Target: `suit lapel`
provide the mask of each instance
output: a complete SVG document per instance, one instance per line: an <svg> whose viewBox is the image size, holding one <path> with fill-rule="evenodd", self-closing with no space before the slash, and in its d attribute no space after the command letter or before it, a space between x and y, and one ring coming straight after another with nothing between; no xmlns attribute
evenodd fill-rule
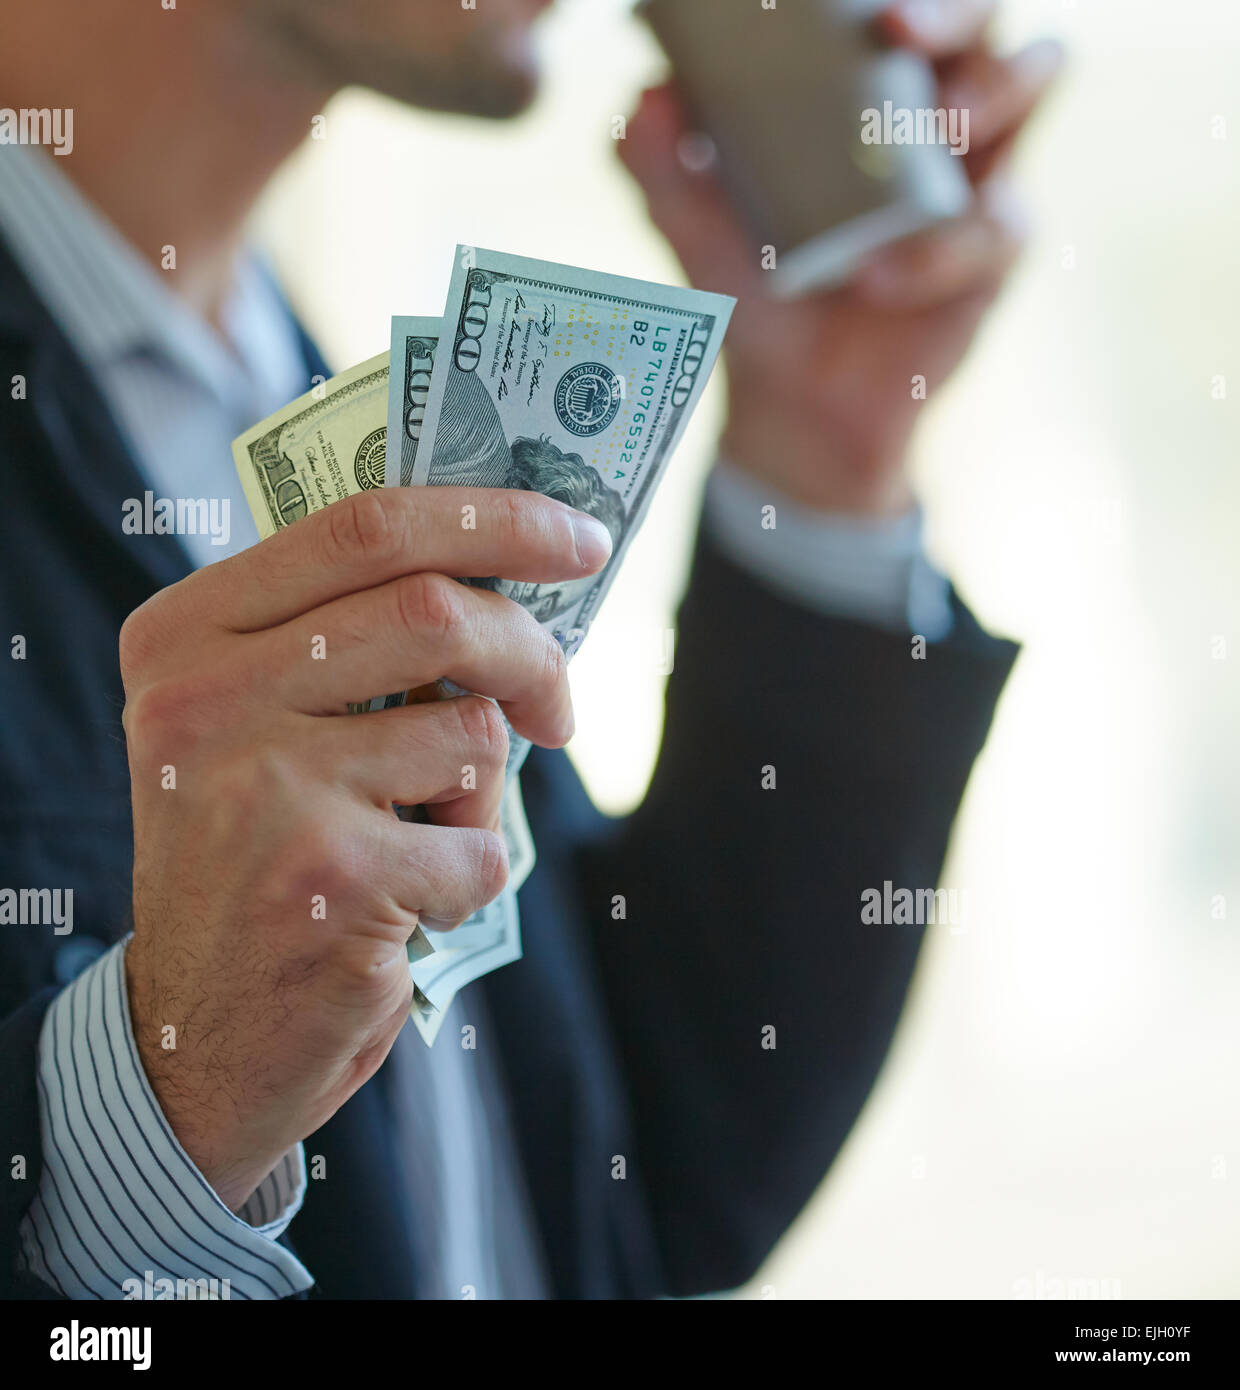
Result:
<svg viewBox="0 0 1240 1390"><path fill-rule="evenodd" d="M0 240L0 339L9 341L8 358L25 378L26 404L45 445L38 462L43 477L26 481L46 506L57 508L75 543L88 549L95 574L110 574L109 588L116 587L127 593L152 592L185 576L194 566L177 535L126 535L122 530L122 506L128 498L141 498L148 488L113 417L90 372L18 266L6 245Z"/></svg>

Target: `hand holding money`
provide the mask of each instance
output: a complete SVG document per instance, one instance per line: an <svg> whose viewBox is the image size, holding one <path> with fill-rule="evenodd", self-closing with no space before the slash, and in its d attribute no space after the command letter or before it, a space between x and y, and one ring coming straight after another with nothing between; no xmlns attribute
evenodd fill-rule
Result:
<svg viewBox="0 0 1240 1390"><path fill-rule="evenodd" d="M595 576L549 583L477 568L456 572L471 588L513 600L539 623L567 659L579 648L710 374L732 308L730 299L461 246L443 320L394 317L391 358L373 358L316 389L234 442L235 459L258 529L266 537L359 491L376 488L469 486L545 494L598 519L615 547L611 562ZM511 729L502 825L513 861L513 886L447 939L416 930L408 943L416 1025L430 1043L456 990L521 954L515 893L535 859L516 779L529 744ZM441 675L431 687L354 702L356 712L390 710L431 696L452 697L479 688ZM478 526L477 517L465 505L459 521L465 531Z"/></svg>
<svg viewBox="0 0 1240 1390"><path fill-rule="evenodd" d="M414 990L405 946L418 920L449 929L495 899L505 885L508 858L499 827L507 758L506 719L521 735L547 747L562 746L574 728L562 651L526 611L496 593L462 586L444 575L475 571L511 574L529 583L575 582L601 568L611 549L604 528L562 504L532 493L443 488L368 492L313 514L246 552L201 570L150 599L127 620L120 643L135 830L134 935L126 957L134 1035L149 1081L176 1136L222 1200L235 1210L292 1145L320 1126L376 1070L409 1012ZM348 717L345 706L378 690L417 686L444 675L479 694ZM405 825L392 814L392 803L424 805L428 823ZM177 1030L174 1053L162 1047L169 1024ZM478 519L474 529L461 528L462 507Z"/></svg>

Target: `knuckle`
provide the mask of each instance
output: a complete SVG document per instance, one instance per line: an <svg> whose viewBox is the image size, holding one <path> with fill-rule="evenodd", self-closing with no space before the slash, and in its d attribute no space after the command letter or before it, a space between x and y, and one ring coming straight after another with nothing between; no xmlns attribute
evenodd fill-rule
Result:
<svg viewBox="0 0 1240 1390"><path fill-rule="evenodd" d="M535 538L541 530L541 510L536 500L537 494L516 490L506 490L496 497L497 521L506 533L506 538L515 542Z"/></svg>
<svg viewBox="0 0 1240 1390"><path fill-rule="evenodd" d="M461 585L441 574L423 571L398 584L396 591L399 624L408 634L421 640L431 637L450 644L457 638L464 619L464 591Z"/></svg>
<svg viewBox="0 0 1240 1390"><path fill-rule="evenodd" d="M326 536L331 560L372 564L384 561L394 555L401 545L401 535L387 504L377 491L367 491L336 503L326 509Z"/></svg>
<svg viewBox="0 0 1240 1390"><path fill-rule="evenodd" d="M137 744L161 742L169 736L181 733L188 725L198 699L197 690L191 682L178 679L166 679L147 686L139 693L127 699L122 716L122 723L128 737Z"/></svg>
<svg viewBox="0 0 1240 1390"><path fill-rule="evenodd" d="M402 1007L406 1016L412 1000L413 982L403 958L395 955L392 941L382 934L348 933L335 940L330 951L331 975L344 987L351 1002L384 1019L398 1020ZM379 1054L380 1060L390 1042L389 1032L394 1034L395 1029L382 1028L383 1038Z"/></svg>
<svg viewBox="0 0 1240 1390"><path fill-rule="evenodd" d="M565 507L538 493L510 488L497 496L497 520L503 531L505 540L516 550L562 551L570 557L575 555L575 546Z"/></svg>
<svg viewBox="0 0 1240 1390"><path fill-rule="evenodd" d="M161 643L159 614L166 604L166 591L158 591L128 615L121 627L118 639L118 657L122 681L126 690L139 678L141 670L152 658Z"/></svg>
<svg viewBox="0 0 1240 1390"><path fill-rule="evenodd" d="M540 660L542 664L539 673L540 679L549 687L557 687L567 680L567 662L562 647L550 633L539 627L538 632L541 642Z"/></svg>
<svg viewBox="0 0 1240 1390"><path fill-rule="evenodd" d="M446 930L445 923L459 924L501 892L508 879L507 847L501 835L493 831L464 827L450 830L450 852L442 855L437 853L418 861L418 899L415 907L425 921L431 917L430 927L435 931Z"/></svg>
<svg viewBox="0 0 1240 1390"><path fill-rule="evenodd" d="M472 850L476 866L475 877L481 896L480 902L489 902L502 891L508 881L509 865L506 845L502 836L490 830L477 829L464 832L473 838Z"/></svg>
<svg viewBox="0 0 1240 1390"><path fill-rule="evenodd" d="M351 900L363 873L351 848L351 839L320 821L302 824L297 835L289 837L277 888L278 897L296 904L299 909L315 895L322 895L329 903Z"/></svg>
<svg viewBox="0 0 1240 1390"><path fill-rule="evenodd" d="M118 657L123 686L128 691L144 658L147 645L144 628L147 604L143 604L126 618L120 630L118 641Z"/></svg>
<svg viewBox="0 0 1240 1390"><path fill-rule="evenodd" d="M227 862L235 850L257 843L272 844L273 881L281 881L318 857L316 836L321 833L309 809L316 804L313 785L299 761L295 749L269 742L232 749L212 758L210 769L202 774L203 796L200 825L208 842L216 846L222 860ZM274 836L272 826L280 827Z"/></svg>
<svg viewBox="0 0 1240 1390"><path fill-rule="evenodd" d="M128 738L146 744L175 742L177 751L184 755L203 742L226 746L250 714L254 700L263 700L260 675L216 652L211 663L139 683L128 695L122 713L122 725Z"/></svg>
<svg viewBox="0 0 1240 1390"><path fill-rule="evenodd" d="M213 787L217 799L235 808L238 803L260 802L268 811L278 807L282 813L289 807L300 807L299 824L305 819L307 777L293 745L268 737L259 743L247 743L243 749L233 749L220 766ZM297 839L303 839L305 832L318 830L312 824L301 826Z"/></svg>
<svg viewBox="0 0 1240 1390"><path fill-rule="evenodd" d="M480 762L493 766L501 766L506 762L508 750L508 734L502 714L493 702L481 696L470 695L458 698L452 701L466 745Z"/></svg>

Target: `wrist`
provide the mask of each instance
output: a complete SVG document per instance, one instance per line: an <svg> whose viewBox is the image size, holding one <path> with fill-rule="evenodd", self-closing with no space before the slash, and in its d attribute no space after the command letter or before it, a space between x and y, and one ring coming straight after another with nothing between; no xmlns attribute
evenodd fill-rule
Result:
<svg viewBox="0 0 1240 1390"><path fill-rule="evenodd" d="M187 1040L166 1032L168 1019L185 1014L183 1009L170 1008L144 971L133 940L126 951L126 982L131 1029L137 1057L156 1103L175 1140L219 1200L235 1215L278 1163L288 1146L278 1146L268 1155L266 1146L247 1138L237 1120L238 1107L229 1103L222 1112L208 1104L208 1097L223 1093L218 1079L197 1068L183 1044Z"/></svg>

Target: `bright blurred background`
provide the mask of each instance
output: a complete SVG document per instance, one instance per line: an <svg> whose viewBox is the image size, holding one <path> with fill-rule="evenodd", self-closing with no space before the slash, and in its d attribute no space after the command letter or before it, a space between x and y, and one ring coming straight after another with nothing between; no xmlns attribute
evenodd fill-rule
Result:
<svg viewBox="0 0 1240 1390"><path fill-rule="evenodd" d="M1030 252L957 379L928 406L915 461L935 553L987 625L1026 644L959 820L943 884L968 891L967 929L932 928L898 1040L870 1105L820 1192L745 1295L756 1297L997 1298L1054 1295L1057 1280L1122 1298L1240 1296L1240 945L1240 727L1240 434L1240 5L1230 0L1006 0L999 34L1013 44L1053 32L1069 43L1071 66L1017 161L1038 229ZM680 276L615 158L611 124L660 71L659 55L622 0L565 0L545 24L548 82L535 110L505 127L412 112L366 93L346 93L328 108L326 138L306 145L264 206L260 231L307 321L337 367L386 349L391 313L439 313L458 240L660 280ZM660 722L662 630L670 624L720 406L717 380L572 674L580 729L571 750L599 804L619 812L639 799L653 762Z"/></svg>

